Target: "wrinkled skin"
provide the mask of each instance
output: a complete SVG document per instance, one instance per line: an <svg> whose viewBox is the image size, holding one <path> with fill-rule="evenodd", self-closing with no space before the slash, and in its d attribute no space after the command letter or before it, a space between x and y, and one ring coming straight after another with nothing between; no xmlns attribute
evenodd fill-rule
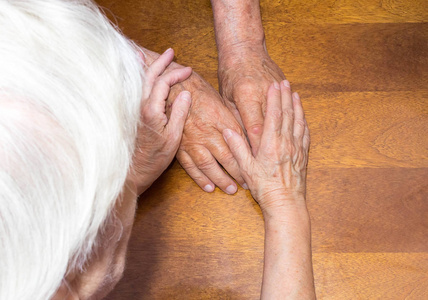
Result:
<svg viewBox="0 0 428 300"><path fill-rule="evenodd" d="M229 175L222 170L221 165L240 184L245 186L238 165L229 148L225 142L222 135L223 130L227 128L231 128L237 132L243 137L245 137L240 125L233 115L225 105L223 100L215 89L197 74L193 73L191 77L183 83L174 87L174 90L186 89L192 93L192 104L189 115L186 121L180 146L176 157L182 166L201 188L208 192L213 191L215 186L217 186L227 193L232 194L236 192L237 188L236 184Z"/></svg>
<svg viewBox="0 0 428 300"><path fill-rule="evenodd" d="M240 167L244 178L254 198L258 202L264 213L271 215L281 211L281 207L297 204L305 206L306 176L306 171L308 159L308 152L310 140L308 127L305 119L301 101L297 93L292 95L288 81L283 81L280 85L276 83L269 88L267 95L267 105L265 123L261 136L259 151L254 155L243 138L237 133L230 129L224 130L224 136Z"/></svg>
<svg viewBox="0 0 428 300"><path fill-rule="evenodd" d="M264 116L266 109L266 97L269 86L275 81L279 82L286 78L281 70L269 56L264 46L235 45L229 49L223 51L219 57L219 67L218 72L220 92L228 107L244 127L254 154L257 153L260 143L264 120Z"/></svg>
<svg viewBox="0 0 428 300"><path fill-rule="evenodd" d="M174 50L168 50L152 63L146 70L146 82L144 86L140 120L140 124L137 134L137 143L133 161L133 167L130 175L137 187L138 194L140 194L145 190L158 178L171 162L175 155L179 146L181 139L184 125L191 103L191 97L189 92L183 91L176 97L168 117L166 113L166 102L170 91L170 87L188 78L192 72L191 68L176 68L169 72L165 72L166 68L170 65L174 56Z"/></svg>

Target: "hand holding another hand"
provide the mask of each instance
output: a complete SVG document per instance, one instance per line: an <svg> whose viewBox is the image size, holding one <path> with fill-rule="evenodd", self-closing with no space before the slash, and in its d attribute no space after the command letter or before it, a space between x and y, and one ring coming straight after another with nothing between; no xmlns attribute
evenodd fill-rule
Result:
<svg viewBox="0 0 428 300"><path fill-rule="evenodd" d="M235 118L239 119L249 139L253 154L257 153L260 143L263 128L266 105L266 96L270 85L275 81L279 82L285 78L284 74L274 61L271 59L263 45L244 45L238 44L224 50L219 54L219 67L218 72L220 92L230 110L234 113Z"/></svg>
<svg viewBox="0 0 428 300"><path fill-rule="evenodd" d="M184 91L191 93L192 103L189 114L184 126L184 132L177 155L177 159L186 171L202 189L208 192L212 192L216 186L229 194L235 193L237 189L236 182L230 177L232 176L239 184L244 185L244 181L240 173L239 167L229 148L223 138L222 131L227 128L231 128L245 137L240 125L226 106L223 100L219 94L212 86L196 73L192 72L185 81L180 80L180 82L171 87L166 104L166 110L164 118L171 113L171 107L174 108L176 100L180 98L180 94ZM144 49L145 56L143 58L147 65L152 65L160 55L147 49ZM163 75L164 76L184 67L172 61L168 66Z"/></svg>
<svg viewBox="0 0 428 300"><path fill-rule="evenodd" d="M186 171L202 189L208 192L212 192L216 186L229 194L234 194L237 190L236 184L231 177L233 177L241 186L245 183L240 173L239 167L228 146L225 142L222 135L223 130L227 128L231 128L245 139L245 136L240 125L226 106L219 94L213 87L197 74L194 72L191 77L182 84L174 87L176 89L184 88L192 93L192 106L184 127L183 137L177 155L177 159ZM228 173L228 174L221 168L223 167Z"/></svg>
<svg viewBox="0 0 428 300"><path fill-rule="evenodd" d="M267 105L265 118L259 150L256 155L252 154L251 150L240 135L229 129L223 131L224 137L240 167L242 176L248 185L254 198L259 204L264 214L271 215L290 205L305 205L305 186L309 144L309 130L305 118L301 102L297 93L291 94L289 83L285 80L279 84L275 82L269 88L267 95Z"/></svg>
<svg viewBox="0 0 428 300"><path fill-rule="evenodd" d="M189 92L183 91L177 96L172 106L170 117L168 118L166 114L166 103L170 90L171 86L188 78L192 74L192 69L183 67L177 68L169 72L165 72L166 68L171 64L175 53L172 49L168 49L165 53L160 56L147 68L142 101L140 123L137 134L137 140L133 163L133 167L130 175L137 187L138 195L143 192L158 178L171 162L175 155L182 137L183 128L191 103L191 96Z"/></svg>

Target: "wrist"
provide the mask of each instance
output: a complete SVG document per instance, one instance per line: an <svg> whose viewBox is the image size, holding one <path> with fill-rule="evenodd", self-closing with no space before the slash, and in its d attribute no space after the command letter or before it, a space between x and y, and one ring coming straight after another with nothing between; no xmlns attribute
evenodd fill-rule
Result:
<svg viewBox="0 0 428 300"><path fill-rule="evenodd" d="M260 9L260 4L258 0L249 0L245 1L235 0L222 1L218 0L211 0L214 17L214 24L216 40L219 55L237 46L246 45L252 47L263 45L265 38Z"/></svg>
<svg viewBox="0 0 428 300"><path fill-rule="evenodd" d="M306 204L305 196L302 194L297 194L292 196L287 195L282 195L274 197L273 195L269 195L269 196L262 199L258 200L265 220L283 221L288 220L291 215L295 216L299 216L306 219L309 215Z"/></svg>
<svg viewBox="0 0 428 300"><path fill-rule="evenodd" d="M248 40L227 44L218 47L218 55L219 67L231 64L239 64L243 60L250 59L256 55L259 56L261 52L264 55L268 55L264 36L260 39L252 40Z"/></svg>
<svg viewBox="0 0 428 300"><path fill-rule="evenodd" d="M262 209L263 216L266 222L276 223L279 222L284 222L290 220L291 215L294 220L300 220L305 221L309 219L309 213L307 209L306 205L296 205L291 205L278 207L267 209Z"/></svg>
<svg viewBox="0 0 428 300"><path fill-rule="evenodd" d="M311 229L310 216L308 211L306 207L300 206L296 206L294 207L290 207L278 209L274 211L263 211L264 223L266 232L288 232L291 230L292 232L299 233L300 238L304 240L310 240L311 233Z"/></svg>
<svg viewBox="0 0 428 300"><path fill-rule="evenodd" d="M128 181L129 186L131 186L133 191L135 191L136 195L138 196L145 192L151 185L153 181L154 180L149 180L145 178L139 174L135 174L135 171L130 171L128 174L127 183Z"/></svg>

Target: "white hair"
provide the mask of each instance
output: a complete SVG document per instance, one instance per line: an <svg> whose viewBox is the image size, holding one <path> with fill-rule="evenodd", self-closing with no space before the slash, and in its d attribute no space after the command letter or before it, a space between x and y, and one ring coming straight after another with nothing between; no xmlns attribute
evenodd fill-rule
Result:
<svg viewBox="0 0 428 300"><path fill-rule="evenodd" d="M132 159L138 122L144 75L138 47L119 33L91 0L0 0L0 299L48 299L54 294L69 270L82 270L97 242L97 237L110 216L123 187Z"/></svg>

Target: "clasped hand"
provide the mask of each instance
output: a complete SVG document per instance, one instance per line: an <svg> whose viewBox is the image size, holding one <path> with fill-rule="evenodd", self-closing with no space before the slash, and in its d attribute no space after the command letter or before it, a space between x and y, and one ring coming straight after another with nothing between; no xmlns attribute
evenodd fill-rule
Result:
<svg viewBox="0 0 428 300"><path fill-rule="evenodd" d="M137 133L136 149L134 154L133 167L130 175L137 188L137 193L141 194L158 178L171 162L175 155L179 146L182 136L183 129L191 104L191 94L187 91L183 91L178 95L173 103L169 119L166 114L166 101L169 95L171 86L188 78L192 72L192 68L177 68L169 72L165 72L166 68L170 65L174 57L174 51L169 49L148 67L145 73L145 84L144 84L139 127Z"/></svg>
<svg viewBox="0 0 428 300"><path fill-rule="evenodd" d="M305 182L309 143L309 130L304 115L300 98L296 92L292 96L289 82L285 79L280 85L276 82L270 86L267 95L267 104L266 111L259 149L255 155L242 137L231 129L224 130L223 135L240 167L242 176L247 183L254 198L259 204L264 213L271 214L281 211L281 207L298 204L305 205Z"/></svg>
<svg viewBox="0 0 428 300"><path fill-rule="evenodd" d="M176 154L181 165L200 187L209 192L213 191L216 185L229 194L236 193L236 184L228 174L232 175L240 185L251 190L253 196L263 208L285 204L282 200L304 198L306 169L309 143L309 131L304 117L302 105L297 94L292 95L288 80L277 84L275 77L283 78L282 71L271 61L273 70L280 72L276 77L270 72L260 75L263 80L257 81L262 91L267 81L274 82L268 89L267 96L256 95L257 100L245 106L244 96L237 93L243 88L236 88L233 81L228 84L225 79L234 79L227 76L220 76L226 101L203 79L189 68L175 67L167 71L175 53L169 49L147 68L141 115L141 124L138 130L137 148L134 160L133 175L137 184L139 193L143 192L166 168ZM170 113L166 112L167 102L172 104ZM259 124L255 132L253 124ZM246 125L247 130L243 129L240 124ZM251 110L257 110L256 114L251 114ZM244 132L248 133L249 143ZM235 94L235 100L229 98ZM221 167L225 168L228 173L224 172ZM252 88L245 92L252 92Z"/></svg>

